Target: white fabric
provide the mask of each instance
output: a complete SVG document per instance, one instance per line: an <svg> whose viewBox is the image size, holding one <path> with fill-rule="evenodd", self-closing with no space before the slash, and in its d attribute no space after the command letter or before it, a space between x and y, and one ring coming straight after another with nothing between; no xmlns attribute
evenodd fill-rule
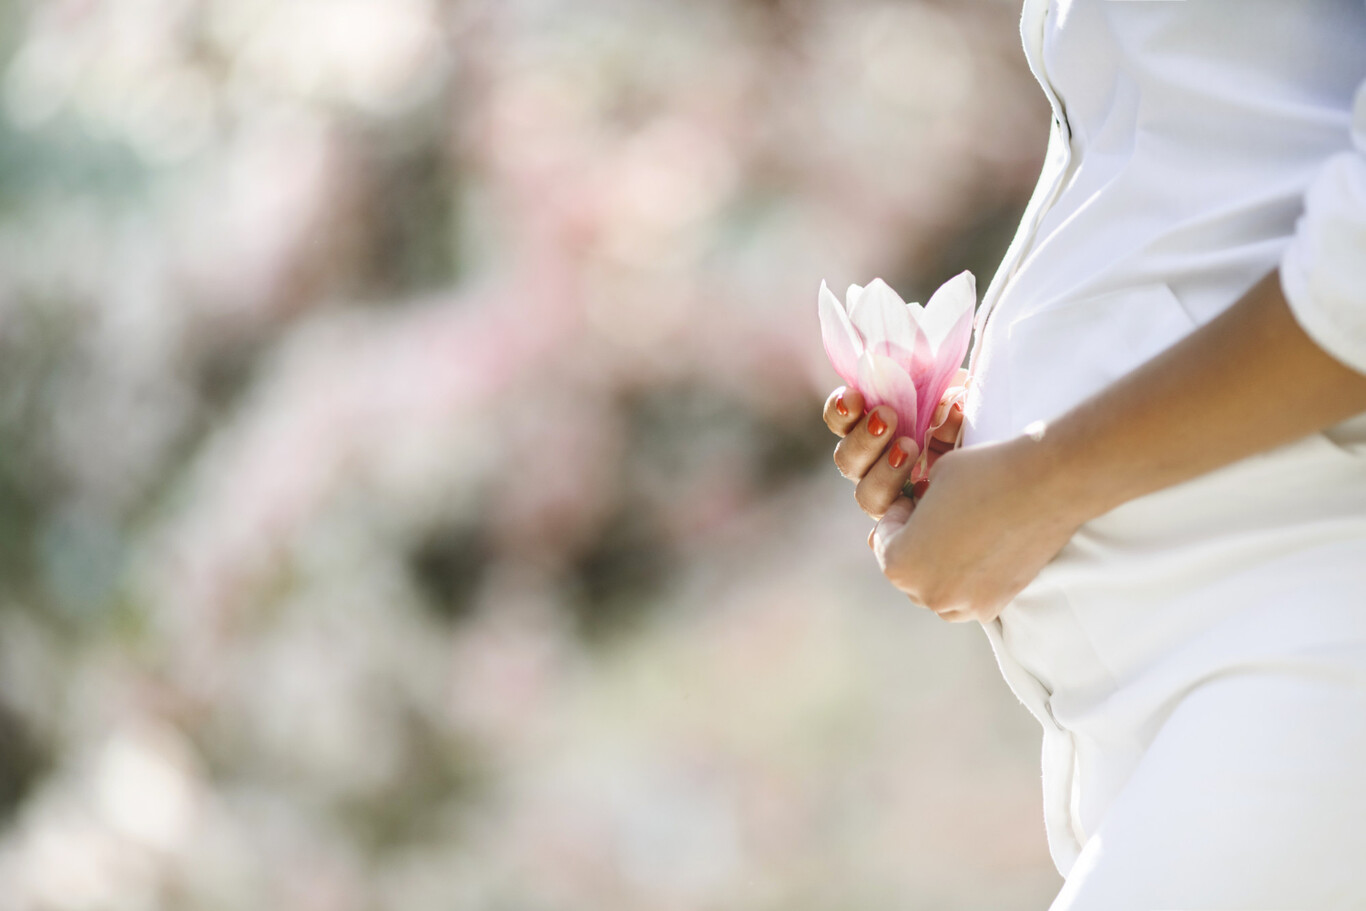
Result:
<svg viewBox="0 0 1366 911"><path fill-rule="evenodd" d="M1281 262L1283 290L1302 327L1326 350L1354 369L1366 373L1366 254L1366 137L1366 83L1356 93L1352 122L1353 149L1334 156L1319 170L1306 197L1305 213L1297 225L1296 232Z"/></svg>
<svg viewBox="0 0 1366 911"><path fill-rule="evenodd" d="M987 631L1008 684L1042 723L1045 821L1054 861L1069 879L1057 909L1366 907L1366 862L1341 867L1342 857L1366 858L1366 791L1351 772L1366 768L1366 489L1366 418L1122 506L1087 525ZM1279 265L1288 301L1305 330L1335 357L1366 372L1366 157L1366 7L1360 0L1201 0L1146 2L1026 0L1021 21L1027 59L1054 107L1054 129L1039 186L979 312L964 435L965 446L1009 438L1035 420L1053 418L1214 317Z"/></svg>
<svg viewBox="0 0 1366 911"><path fill-rule="evenodd" d="M1090 838L1053 911L1081 910L1361 908L1361 840L1337 836L1360 826L1366 787L1358 762L1366 746L1366 731L1359 725L1341 729L1342 719L1366 715L1366 690L1359 681L1324 679L1322 668L1329 656L1310 654L1300 666L1270 664L1219 677L1185 698L1164 724L1127 787L1114 802L1099 830ZM1252 763L1228 763L1228 755L1256 756ZM1325 750L1324 743L1343 744L1345 749Z"/></svg>

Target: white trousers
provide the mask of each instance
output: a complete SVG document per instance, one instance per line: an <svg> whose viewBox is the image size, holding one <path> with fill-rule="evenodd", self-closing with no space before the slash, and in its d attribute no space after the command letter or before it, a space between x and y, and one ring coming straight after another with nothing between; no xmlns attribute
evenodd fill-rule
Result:
<svg viewBox="0 0 1366 911"><path fill-rule="evenodd" d="M987 631L1006 680L1044 726L1043 763L1045 821L1051 853L1066 882L1053 910L1366 908L1366 456L1315 436L1121 507L1088 524Z"/></svg>

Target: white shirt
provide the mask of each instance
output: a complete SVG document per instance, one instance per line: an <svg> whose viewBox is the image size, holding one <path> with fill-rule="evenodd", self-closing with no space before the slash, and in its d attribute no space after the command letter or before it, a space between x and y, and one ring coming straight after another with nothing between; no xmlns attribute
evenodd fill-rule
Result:
<svg viewBox="0 0 1366 911"><path fill-rule="evenodd" d="M1213 318L1277 266L1294 316L1317 343L1348 365L1366 373L1366 75L1366 3L1349 0L1025 0L1021 28L1028 62L1053 106L1055 120L1045 166L1022 224L979 309L964 434L967 446L1014 436L1035 420L1053 418ZM1366 638L1366 419L1359 419L1123 506L1083 527L1065 549L986 631L1009 685L1044 726L1045 819L1054 860L1065 874L1136 768L1172 707L1209 678Z"/></svg>
<svg viewBox="0 0 1366 911"><path fill-rule="evenodd" d="M1055 120L1043 173L1015 239L979 308L965 435L967 445L1013 436L1034 420L1054 417L1217 315L1267 272L1280 265L1287 298L1300 324L1328 353L1366 373L1366 4L1351 0L1027 0L1021 22L1027 60L1053 106ZM1366 440L1366 422L1343 432Z"/></svg>

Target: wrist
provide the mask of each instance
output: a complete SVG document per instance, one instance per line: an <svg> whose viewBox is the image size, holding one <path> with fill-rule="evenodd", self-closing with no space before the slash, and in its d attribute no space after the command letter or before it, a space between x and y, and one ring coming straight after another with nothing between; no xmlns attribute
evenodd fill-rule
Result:
<svg viewBox="0 0 1366 911"><path fill-rule="evenodd" d="M1030 478L1040 502L1073 529L1109 511L1130 497L1117 482L1124 476L1101 465L1091 448L1067 438L1066 427L1038 421L1011 441L1022 477Z"/></svg>

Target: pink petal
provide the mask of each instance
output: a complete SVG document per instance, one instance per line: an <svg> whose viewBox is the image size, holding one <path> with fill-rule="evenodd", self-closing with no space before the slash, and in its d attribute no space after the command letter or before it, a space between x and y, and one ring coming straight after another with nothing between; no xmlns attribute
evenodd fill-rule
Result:
<svg viewBox="0 0 1366 911"><path fill-rule="evenodd" d="M818 311L824 348L830 361L836 372L846 384L857 385L859 357L863 354L864 344L839 301L822 281L818 297Z"/></svg>
<svg viewBox="0 0 1366 911"><path fill-rule="evenodd" d="M866 351L858 362L858 388L870 409L879 405L889 405L896 411L898 419L897 435L911 435L917 424L917 393L915 384L902 366L889 357ZM921 437L917 437L917 442L921 443Z"/></svg>
<svg viewBox="0 0 1366 911"><path fill-rule="evenodd" d="M915 362L912 374L929 415L923 414L917 430L917 440L929 433L929 420L963 361L971 336L975 302L975 277L966 271L947 281L934 293L925 307L911 309L917 320L916 333Z"/></svg>
<svg viewBox="0 0 1366 911"><path fill-rule="evenodd" d="M975 314L971 308L962 313L936 350L936 360L942 364L951 364L953 369L961 367L969 349Z"/></svg>
<svg viewBox="0 0 1366 911"><path fill-rule="evenodd" d="M962 314L957 323L949 331L941 347L934 357L932 370L917 385L922 402L933 402L934 406L926 406L931 415L951 384L965 357L971 333L973 315L971 311ZM929 416L921 414L922 422L917 428L917 440L922 438L929 432Z"/></svg>
<svg viewBox="0 0 1366 911"><path fill-rule="evenodd" d="M913 350L915 342L915 326L911 312L906 303L882 279L875 279L858 294L856 299L849 302L849 318L864 340L866 350L887 354L896 349Z"/></svg>

